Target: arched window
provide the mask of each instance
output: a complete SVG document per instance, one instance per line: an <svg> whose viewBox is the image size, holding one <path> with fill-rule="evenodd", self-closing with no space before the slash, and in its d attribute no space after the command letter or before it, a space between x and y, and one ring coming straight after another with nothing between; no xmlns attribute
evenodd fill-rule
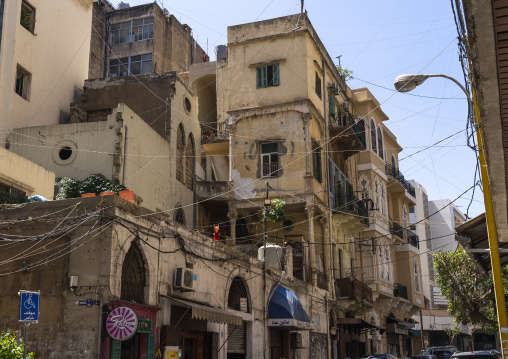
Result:
<svg viewBox="0 0 508 359"><path fill-rule="evenodd" d="M364 143L365 146L366 144L366 138L365 121L362 119L357 122L357 124L359 129L362 135Z"/></svg>
<svg viewBox="0 0 508 359"><path fill-rule="evenodd" d="M377 130L377 138L378 144L377 148L378 154L381 158L382 159L384 159L384 154L383 139L382 132L380 127L378 127Z"/></svg>
<svg viewBox="0 0 508 359"><path fill-rule="evenodd" d="M392 167L395 172L393 173L397 172L395 171L396 169L396 161L394 156L392 153L392 160L391 158L392 162Z"/></svg>
<svg viewBox="0 0 508 359"><path fill-rule="evenodd" d="M176 154L176 179L184 184L184 162L185 140L185 134L184 129L182 124L180 124L177 129Z"/></svg>
<svg viewBox="0 0 508 359"><path fill-rule="evenodd" d="M185 218L185 214L183 210L184 209L180 207L182 206L177 206L177 209L175 210L174 221L183 225L187 224L186 223Z"/></svg>
<svg viewBox="0 0 508 359"><path fill-rule="evenodd" d="M121 287L121 300L132 301L142 304L144 301L144 291L146 280L146 272L141 251L135 243L132 243L130 248L125 257L122 268Z"/></svg>
<svg viewBox="0 0 508 359"><path fill-rule="evenodd" d="M421 293L421 287L420 276L420 272L418 263L416 259L414 259L414 275L415 291L419 293Z"/></svg>
<svg viewBox="0 0 508 359"><path fill-rule="evenodd" d="M245 302L246 309L250 314L250 305L248 295L247 287L244 281L241 277L235 277L232 282L229 292L228 299L228 308L240 311L242 307L242 302Z"/></svg>
<svg viewBox="0 0 508 359"><path fill-rule="evenodd" d="M376 133L376 129L374 121L371 118L370 125L371 148L376 154L377 152L377 146Z"/></svg>
<svg viewBox="0 0 508 359"><path fill-rule="evenodd" d="M190 190L194 189L195 169L195 149L194 140L191 132L188 137L186 149L185 154L185 183Z"/></svg>
<svg viewBox="0 0 508 359"><path fill-rule="evenodd" d="M384 250L383 246L380 246L379 249L379 264L380 274L380 278L384 280L385 278L385 269Z"/></svg>
<svg viewBox="0 0 508 359"><path fill-rule="evenodd" d="M387 215L387 202L386 187L385 183L381 183L380 190L380 196L381 198L380 203L381 209L381 213L385 218Z"/></svg>

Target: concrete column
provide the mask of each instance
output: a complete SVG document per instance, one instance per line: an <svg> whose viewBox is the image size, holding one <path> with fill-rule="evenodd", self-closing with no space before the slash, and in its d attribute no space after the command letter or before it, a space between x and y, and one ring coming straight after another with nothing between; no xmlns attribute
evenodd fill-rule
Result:
<svg viewBox="0 0 508 359"><path fill-rule="evenodd" d="M328 219L324 216L320 219L323 229L323 239L324 247L323 245L324 259L323 268L327 283L327 288L328 292L332 292L331 282L330 279L334 276L331 276L332 270L330 250L331 243L330 242L329 232Z"/></svg>
<svg viewBox="0 0 508 359"><path fill-rule="evenodd" d="M228 217L230 220L230 239L227 239L226 242L227 245L236 246L236 222L238 218L238 213L235 211L230 211L232 212L228 212Z"/></svg>
<svg viewBox="0 0 508 359"><path fill-rule="evenodd" d="M317 286L316 263L315 243L314 228L314 224L315 204L308 203L305 208L307 212L308 218L308 225L309 233L308 237L309 245L309 252L311 272L311 283L315 286Z"/></svg>

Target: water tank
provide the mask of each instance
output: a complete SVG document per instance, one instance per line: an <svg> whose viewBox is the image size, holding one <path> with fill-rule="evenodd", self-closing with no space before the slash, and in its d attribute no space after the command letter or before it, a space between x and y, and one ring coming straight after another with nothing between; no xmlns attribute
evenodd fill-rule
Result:
<svg viewBox="0 0 508 359"><path fill-rule="evenodd" d="M216 52L216 60L226 60L227 58L227 46L225 45L218 45L215 50Z"/></svg>
<svg viewBox="0 0 508 359"><path fill-rule="evenodd" d="M266 244L266 264L277 269L282 270L283 268L284 259L283 250L281 246L274 244ZM258 250L258 260L263 261L264 259L264 246L261 246Z"/></svg>
<svg viewBox="0 0 508 359"><path fill-rule="evenodd" d="M121 9L130 8L130 7L129 3L120 2L118 5L118 9Z"/></svg>

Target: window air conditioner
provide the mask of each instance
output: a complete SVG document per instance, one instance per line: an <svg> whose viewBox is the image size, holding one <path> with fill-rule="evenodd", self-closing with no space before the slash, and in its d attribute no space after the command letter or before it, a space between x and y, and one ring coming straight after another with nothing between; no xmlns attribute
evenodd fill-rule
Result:
<svg viewBox="0 0 508 359"><path fill-rule="evenodd" d="M342 101L341 106L345 111L348 111L349 110L349 106L348 102L343 102Z"/></svg>
<svg viewBox="0 0 508 359"><path fill-rule="evenodd" d="M329 89L334 95L338 95L340 91L339 84L335 82L333 82L329 84Z"/></svg>
<svg viewBox="0 0 508 359"><path fill-rule="evenodd" d="M184 268L177 268L174 275L174 288L183 290L188 291L192 291L193 289L193 282L194 282L193 278L194 274L192 269Z"/></svg>

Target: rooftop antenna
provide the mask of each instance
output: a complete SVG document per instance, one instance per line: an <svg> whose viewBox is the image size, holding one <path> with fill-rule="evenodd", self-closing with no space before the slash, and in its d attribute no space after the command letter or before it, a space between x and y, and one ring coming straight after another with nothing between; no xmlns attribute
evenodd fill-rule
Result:
<svg viewBox="0 0 508 359"><path fill-rule="evenodd" d="M341 67L341 60L340 62L342 55L336 56L337 60L338 58L339 63L339 67Z"/></svg>

